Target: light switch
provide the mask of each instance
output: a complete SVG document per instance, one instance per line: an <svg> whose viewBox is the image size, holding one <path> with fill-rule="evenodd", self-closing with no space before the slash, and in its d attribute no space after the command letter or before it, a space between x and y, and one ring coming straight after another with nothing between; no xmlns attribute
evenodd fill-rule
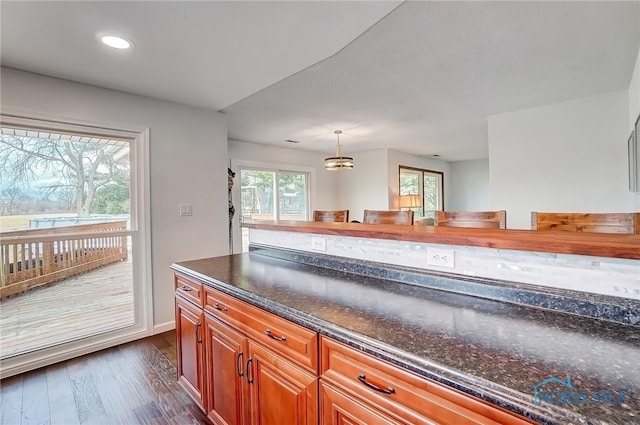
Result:
<svg viewBox="0 0 640 425"><path fill-rule="evenodd" d="M192 216L192 205L190 204L180 204L180 211L179 215L182 216Z"/></svg>

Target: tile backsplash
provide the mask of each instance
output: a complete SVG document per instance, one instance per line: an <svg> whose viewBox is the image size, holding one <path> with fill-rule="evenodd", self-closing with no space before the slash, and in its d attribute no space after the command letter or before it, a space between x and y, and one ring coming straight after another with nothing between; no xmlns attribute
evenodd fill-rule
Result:
<svg viewBox="0 0 640 425"><path fill-rule="evenodd" d="M621 297L640 300L640 260L636 260L538 252L437 244L353 237L266 230L251 228L250 233L250 242L280 248L285 248L326 254L335 256L458 274L462 275L498 279ZM449 250L454 252L454 268L435 266L427 263L427 249Z"/></svg>

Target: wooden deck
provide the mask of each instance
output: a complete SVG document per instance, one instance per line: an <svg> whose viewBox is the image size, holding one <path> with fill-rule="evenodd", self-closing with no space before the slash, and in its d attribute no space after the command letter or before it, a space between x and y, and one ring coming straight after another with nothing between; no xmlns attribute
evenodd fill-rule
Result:
<svg viewBox="0 0 640 425"><path fill-rule="evenodd" d="M98 269L60 281L50 286L37 288L25 293L0 301L0 358L8 358L16 355L131 325L134 321L134 312L131 257L127 260L104 266Z"/></svg>

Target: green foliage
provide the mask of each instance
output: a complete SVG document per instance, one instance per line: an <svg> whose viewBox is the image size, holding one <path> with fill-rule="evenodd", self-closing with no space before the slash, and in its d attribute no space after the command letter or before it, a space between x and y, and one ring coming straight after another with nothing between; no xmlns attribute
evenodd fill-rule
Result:
<svg viewBox="0 0 640 425"><path fill-rule="evenodd" d="M130 196L128 184L118 183L112 183L98 189L91 207L91 214L128 214L130 207Z"/></svg>
<svg viewBox="0 0 640 425"><path fill-rule="evenodd" d="M423 216L428 217L433 217L433 211L441 209L441 187L440 176L427 170L421 170L402 168L400 170L399 195L422 194L423 198L423 204L422 208L415 208L413 209L417 217Z"/></svg>
<svg viewBox="0 0 640 425"><path fill-rule="evenodd" d="M241 188L242 198L241 203L243 216L248 217L258 215L273 215L275 210L274 205L276 194L276 171L250 170L241 170ZM280 214L307 215L307 185L305 173L281 171L277 173L278 183L277 190L279 197L278 206Z"/></svg>

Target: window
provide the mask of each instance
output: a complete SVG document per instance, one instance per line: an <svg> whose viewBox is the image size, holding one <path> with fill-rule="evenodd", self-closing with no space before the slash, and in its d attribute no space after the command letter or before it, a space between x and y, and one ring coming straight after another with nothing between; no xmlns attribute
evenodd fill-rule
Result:
<svg viewBox="0 0 640 425"><path fill-rule="evenodd" d="M436 210L444 210L444 199L443 195L444 191L443 172L402 166L399 167L399 196L419 194L423 204L419 207L411 208L414 212L416 218L434 218Z"/></svg>
<svg viewBox="0 0 640 425"><path fill-rule="evenodd" d="M240 168L241 197L240 208L242 222L247 221L294 220L307 221L309 216L309 177L307 172L250 168ZM248 229L243 228L242 235L242 251L246 252L248 248Z"/></svg>
<svg viewBox="0 0 640 425"><path fill-rule="evenodd" d="M147 132L136 132L14 117L2 115L0 131L0 221L2 246L0 250L0 290L4 298L0 303L4 313L0 322L3 332L0 338L0 357L8 373L66 358L94 347L115 344L147 334L151 323L150 290L147 280L149 261L146 253L148 224L144 206L148 201ZM9 326L31 330L27 333L9 331Z"/></svg>

